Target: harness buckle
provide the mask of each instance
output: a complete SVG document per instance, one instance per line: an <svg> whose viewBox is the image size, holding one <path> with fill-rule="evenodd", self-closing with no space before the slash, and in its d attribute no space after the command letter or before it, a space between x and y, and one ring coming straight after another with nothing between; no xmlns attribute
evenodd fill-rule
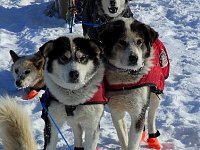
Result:
<svg viewBox="0 0 200 150"><path fill-rule="evenodd" d="M65 110L67 114L67 116L74 116L74 112L73 112L76 108L78 106L71 106L65 105Z"/></svg>

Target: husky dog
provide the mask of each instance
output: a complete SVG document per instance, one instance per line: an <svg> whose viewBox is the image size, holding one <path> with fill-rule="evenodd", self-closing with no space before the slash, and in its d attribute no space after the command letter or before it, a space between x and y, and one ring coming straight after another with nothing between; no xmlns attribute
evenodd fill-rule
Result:
<svg viewBox="0 0 200 150"><path fill-rule="evenodd" d="M16 87L20 89L22 88L26 88L28 87L30 91L34 90L38 91L44 88L44 79L43 72L44 64L45 60L41 52L39 51L36 53L32 55L30 55L18 56L14 51L10 50L10 54L12 58L13 63L11 69L12 72L14 77Z"/></svg>
<svg viewBox="0 0 200 150"><path fill-rule="evenodd" d="M113 19L119 17L127 17L125 18L133 17L133 15L128 5L128 0L85 0L83 10L83 20L82 18L83 33L85 37L88 37L92 39L98 39L99 32L103 30L105 27L105 25Z"/></svg>
<svg viewBox="0 0 200 150"><path fill-rule="evenodd" d="M17 104L14 99L10 98L8 96L6 97L0 97L0 138L6 150L36 150L37 148L37 146L35 142L32 130L31 125L30 119L25 110L25 109Z"/></svg>
<svg viewBox="0 0 200 150"><path fill-rule="evenodd" d="M155 138L158 134L155 125L155 112L160 102L159 98L155 95L162 93L164 86L164 77L160 63L160 57L157 53L156 46L161 43L158 39L158 33L148 26L142 23L131 18L119 18L111 22L110 22L102 33L100 33L100 39L105 46L104 53L105 53L106 67L105 76L106 82L105 86L106 90L106 94L109 99L109 106L114 124L123 150L138 150L142 134L142 130L144 126L144 122L146 110L149 105L149 100L151 96L152 100L150 102L150 108L148 116L148 123L149 131ZM127 129L124 117L126 111L129 113L131 118L131 124L129 134L127 133ZM155 72L155 74L151 74Z"/></svg>
<svg viewBox="0 0 200 150"><path fill-rule="evenodd" d="M83 149L88 150L92 150L96 149L97 144L99 135L99 124L103 113L105 100L102 82L104 74L104 67L101 61L100 57L102 53L99 42L72 35L67 36L69 37L60 37L54 40L48 42L43 45L40 49L43 53L46 59L45 67L44 72L45 82L48 89L45 94L42 98L40 102L45 103L46 99L43 98L48 96L48 101L46 102L46 106L53 117L58 126L61 127L65 121L72 127L74 135L74 149L79 150ZM45 127L44 132L45 142L44 149L52 150L56 149L56 145L58 137L58 134L56 130L50 122L44 109L42 117L45 122ZM85 130L85 143L83 146L82 138L82 134Z"/></svg>

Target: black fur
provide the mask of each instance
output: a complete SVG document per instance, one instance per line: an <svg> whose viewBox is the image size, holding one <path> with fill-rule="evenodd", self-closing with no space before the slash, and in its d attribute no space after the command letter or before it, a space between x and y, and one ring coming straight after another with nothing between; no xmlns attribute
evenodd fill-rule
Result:
<svg viewBox="0 0 200 150"><path fill-rule="evenodd" d="M46 43L41 47L40 46L40 51L42 51L45 56L49 58L49 60L47 64L47 68L48 72L52 72L52 65L53 61L64 54L67 50L71 50L70 42L69 38L65 37L60 37L55 40L50 41Z"/></svg>
<svg viewBox="0 0 200 150"><path fill-rule="evenodd" d="M44 108L42 109L42 113L41 117L44 121L45 125L44 130L44 146L43 150L46 150L47 145L50 141L51 135L51 124L49 119L48 114L46 110ZM40 99L40 101L41 105L46 107L47 110L51 103L51 97L49 97L47 88L45 91L45 92Z"/></svg>
<svg viewBox="0 0 200 150"><path fill-rule="evenodd" d="M44 134L44 146L43 150L46 150L47 145L50 141L51 135L51 124L49 119L48 116L47 112L43 109L42 111L42 115L41 118L43 119L45 123Z"/></svg>
<svg viewBox="0 0 200 150"><path fill-rule="evenodd" d="M10 54L12 58L13 62L16 62L20 57L12 50L10 50Z"/></svg>
<svg viewBox="0 0 200 150"><path fill-rule="evenodd" d="M104 52L107 57L110 57L112 53L113 46L117 43L118 40L125 37L125 32L126 30L124 21L120 20L116 20L118 21L114 21L108 24L107 25L105 29L105 30L102 31L99 35L99 37L102 42L105 46Z"/></svg>
<svg viewBox="0 0 200 150"><path fill-rule="evenodd" d="M145 121L145 115L148 105L145 105L142 109L142 110L139 116L140 116L137 122L136 123L135 127L137 131L139 131L143 130Z"/></svg>
<svg viewBox="0 0 200 150"><path fill-rule="evenodd" d="M96 61L98 55L101 55L103 51L102 50L100 47L101 47L101 43L99 41L93 40L82 38L75 38L73 41L79 50L85 54L89 56L89 59Z"/></svg>
<svg viewBox="0 0 200 150"><path fill-rule="evenodd" d="M74 150L84 150L84 148L82 147L75 147Z"/></svg>

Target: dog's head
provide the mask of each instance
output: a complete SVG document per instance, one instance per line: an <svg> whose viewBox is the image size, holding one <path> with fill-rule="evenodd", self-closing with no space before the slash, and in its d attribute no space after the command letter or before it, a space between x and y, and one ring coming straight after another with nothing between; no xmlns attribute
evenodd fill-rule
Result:
<svg viewBox="0 0 200 150"><path fill-rule="evenodd" d="M128 1L126 0L100 0L101 2L102 8L105 14L106 14L111 17L116 17L120 15L118 14L120 14L125 10L128 3Z"/></svg>
<svg viewBox="0 0 200 150"><path fill-rule="evenodd" d="M154 31L151 27L140 22L132 19L133 18L120 18L108 24L105 29L101 34L100 32L100 38L102 42L105 46L104 52L105 56L109 63L117 68L122 70L126 70L136 75L137 74L141 73L141 72L145 67L145 65L148 65L152 62L146 62L151 60L150 57L152 57L152 45L157 38L158 38L158 33Z"/></svg>
<svg viewBox="0 0 200 150"><path fill-rule="evenodd" d="M80 37L68 36L70 37L60 37L54 40L48 42L43 45L40 49L43 53L43 54L46 58L45 73L45 77L50 78L52 82L64 88L69 89L78 89L82 87L93 77L97 70L101 62L100 57L102 53L102 51L100 47L100 42Z"/></svg>
<svg viewBox="0 0 200 150"><path fill-rule="evenodd" d="M15 84L17 88L23 88L30 87L34 87L34 85L38 83L40 79L44 77L42 76L43 72L43 68L45 60L41 52L39 51L36 53L32 55L20 56L17 55L14 51L10 50L10 53L13 63L11 70L13 73L14 78L15 80Z"/></svg>

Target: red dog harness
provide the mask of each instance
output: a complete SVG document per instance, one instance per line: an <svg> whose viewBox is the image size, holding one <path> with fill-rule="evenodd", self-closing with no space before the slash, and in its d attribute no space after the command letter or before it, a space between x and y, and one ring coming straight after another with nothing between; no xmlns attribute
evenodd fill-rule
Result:
<svg viewBox="0 0 200 150"><path fill-rule="evenodd" d="M154 65L151 69L148 74L144 75L137 83L129 84L115 84L111 85L107 79L105 79L105 86L108 91L113 91L126 90L140 87L145 86L149 86L151 87L151 91L157 94L159 94L163 93L165 81L165 79L167 79L169 75L169 69L170 65L169 64L169 60L167 52L165 47L162 42L158 39L153 43L153 46L154 50L155 50L153 55L154 55L153 61Z"/></svg>
<svg viewBox="0 0 200 150"><path fill-rule="evenodd" d="M93 97L88 101L85 103L83 104L104 104L108 102L108 100L105 96L105 90L103 82L99 87L98 91L97 91Z"/></svg>
<svg viewBox="0 0 200 150"><path fill-rule="evenodd" d="M99 104L105 104L109 101L108 100L105 96L104 84L103 83L99 86L98 90L91 99L82 104L79 105L84 105ZM45 106L48 110L48 108L50 105L51 101L54 101L59 102L50 92L48 88L45 91L45 92L40 99L41 104ZM73 116L73 112L76 108L78 105L65 105L65 109L68 116ZM43 117L45 113L45 112L44 108L43 111Z"/></svg>

